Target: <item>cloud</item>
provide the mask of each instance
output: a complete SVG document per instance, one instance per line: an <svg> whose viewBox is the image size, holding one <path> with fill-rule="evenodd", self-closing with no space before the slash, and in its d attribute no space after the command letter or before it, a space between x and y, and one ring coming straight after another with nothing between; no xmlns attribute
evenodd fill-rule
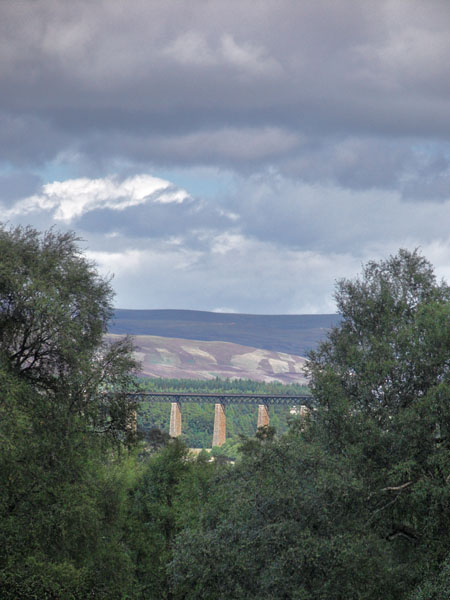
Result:
<svg viewBox="0 0 450 600"><path fill-rule="evenodd" d="M405 200L412 201L420 201L443 202L450 200L450 159L444 149L440 149L440 151L431 151L426 147L421 150L421 162L417 161L416 168L404 182L402 188L402 196Z"/></svg>
<svg viewBox="0 0 450 600"><path fill-rule="evenodd" d="M179 36L162 50L162 55L168 56L179 64L198 67L232 67L243 73L254 76L273 75L281 72L281 66L273 58L269 57L262 46L251 44L246 42L239 44L231 33L224 33L220 38L219 42L212 46L201 32L189 31Z"/></svg>
<svg viewBox="0 0 450 600"><path fill-rule="evenodd" d="M114 283L121 307L227 308L251 312L331 311L334 279L355 274L364 260L380 258L402 247L420 247L436 261L437 272L448 276L450 204L450 80L447 73L450 56L450 13L447 0L381 0L377 2L334 1L240 0L238 10L235 2L192 0L187 3L164 0L109 0L64 2L24 0L1 4L0 35L0 203L2 219L43 228L75 228L104 273L116 272Z"/></svg>
<svg viewBox="0 0 450 600"><path fill-rule="evenodd" d="M450 56L450 15L445 1L435 0L428 2L394 0L366 4L343 0L302 3L242 0L237 11L233 3L192 1L188 6L162 1L151 2L111 0L92 3L81 0L71 3L25 1L1 5L0 68L3 94L0 103L0 145L3 159L17 165L43 164L68 151L93 164L110 164L114 159L156 165L213 165L247 173L275 166L293 178L323 183L328 179L347 189L388 188L399 190L406 175L414 166L414 144L448 145L450 130L449 79L445 68Z"/></svg>
<svg viewBox="0 0 450 600"><path fill-rule="evenodd" d="M6 213L9 217L26 214L38 211L53 211L53 220L68 223L88 212L100 209L108 209L116 211L122 211L128 208L149 202L158 204L181 203L189 197L184 190L176 189L167 181L148 175L136 175L120 182L115 178L92 179L84 178L53 182L42 187L42 193L25 198L17 203Z"/></svg>
<svg viewBox="0 0 450 600"><path fill-rule="evenodd" d="M33 194L38 191L42 184L42 181L40 177L31 173L18 171L20 172L11 172L0 175L0 205L7 207L15 203L18 197L25 197Z"/></svg>
<svg viewBox="0 0 450 600"><path fill-rule="evenodd" d="M171 247L164 242L150 242L144 250L134 250L123 253L111 252L90 252L89 257L96 261L104 273L116 273L114 284L119 299L118 306L130 308L182 308L211 310L218 306L226 306L230 312L285 313L334 312L331 268L343 275L350 275L357 265L351 256L341 255L327 256L309 252L305 253L279 249L265 243L241 237L240 244L233 244L219 252L195 251L180 247Z"/></svg>
<svg viewBox="0 0 450 600"><path fill-rule="evenodd" d="M263 313L334 312L333 292L335 279L354 276L365 261L385 257L403 247L421 247L424 254L434 261L439 276L449 277L450 241L448 226L450 219L450 200L437 203L405 202L400 193L387 190L347 190L330 185L307 184L285 176L275 169L262 174L237 178L226 194L197 198L168 180L146 175L127 177L111 176L100 179L68 179L44 186L31 196L4 207L3 214L11 214L11 223L29 222L44 230L55 224L60 228L73 227L85 241L86 250L105 276L113 274L118 306L132 308L188 308L209 310L224 306L233 311Z"/></svg>
<svg viewBox="0 0 450 600"><path fill-rule="evenodd" d="M253 76L272 76L281 73L281 67L279 63L269 56L262 46L245 42L240 44L236 41L233 35L229 33L222 34L219 41L214 46L208 42L205 35L197 31L189 31L183 33L162 50L162 54L183 65L207 68L214 67L222 67L235 68L241 73Z"/></svg>
<svg viewBox="0 0 450 600"><path fill-rule="evenodd" d="M179 136L168 137L156 141L155 150L162 156L171 157L175 160L179 158L185 161L208 163L220 161L224 164L238 160L249 162L259 161L285 153L293 149L298 143L298 137L283 129L270 127L258 128L243 127L200 132Z"/></svg>
<svg viewBox="0 0 450 600"><path fill-rule="evenodd" d="M212 66L217 64L217 59L204 36L200 32L189 31L182 34L164 48L161 53L168 56L178 63L185 65L191 65Z"/></svg>
<svg viewBox="0 0 450 600"><path fill-rule="evenodd" d="M282 69L280 64L275 60L267 55L265 49L261 46L255 45L250 43L238 44L232 34L224 34L221 39L221 49L224 60L228 63L242 70L242 71L256 75L272 75L281 74Z"/></svg>

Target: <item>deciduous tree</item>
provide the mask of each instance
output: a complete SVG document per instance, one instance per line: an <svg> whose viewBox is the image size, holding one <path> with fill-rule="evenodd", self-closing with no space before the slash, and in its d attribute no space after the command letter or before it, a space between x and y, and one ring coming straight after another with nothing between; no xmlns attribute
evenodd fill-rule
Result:
<svg viewBox="0 0 450 600"><path fill-rule="evenodd" d="M42 234L31 228L0 229L0 469L0 597L5 598L121 598L132 585L127 554L120 542L120 477L110 484L117 449L133 441L134 404L126 396L132 384L135 364L129 339L109 346L102 340L112 311L112 292L109 282L100 277L93 266L81 253L74 234L51 231Z"/></svg>

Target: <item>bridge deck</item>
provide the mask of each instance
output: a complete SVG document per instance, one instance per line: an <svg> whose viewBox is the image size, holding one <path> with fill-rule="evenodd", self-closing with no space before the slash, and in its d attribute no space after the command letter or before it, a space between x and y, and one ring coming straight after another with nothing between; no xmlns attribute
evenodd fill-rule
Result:
<svg viewBox="0 0 450 600"><path fill-rule="evenodd" d="M140 400L163 402L196 403L246 404L286 405L302 405L311 406L312 402L312 397L308 395L252 394L244 393L222 393L174 392L135 392L128 395Z"/></svg>

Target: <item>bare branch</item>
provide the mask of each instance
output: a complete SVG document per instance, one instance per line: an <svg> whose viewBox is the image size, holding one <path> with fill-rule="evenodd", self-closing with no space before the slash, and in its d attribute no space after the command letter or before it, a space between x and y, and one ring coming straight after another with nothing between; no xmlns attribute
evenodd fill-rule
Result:
<svg viewBox="0 0 450 600"><path fill-rule="evenodd" d="M398 486L389 486L381 489L380 491L384 492L385 491L402 491L415 483L417 482L410 481Z"/></svg>

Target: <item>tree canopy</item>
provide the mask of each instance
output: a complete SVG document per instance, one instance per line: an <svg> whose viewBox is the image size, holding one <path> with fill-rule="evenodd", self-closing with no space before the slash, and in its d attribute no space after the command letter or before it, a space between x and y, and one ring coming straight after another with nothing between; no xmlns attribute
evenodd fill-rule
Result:
<svg viewBox="0 0 450 600"><path fill-rule="evenodd" d="M117 539L117 522L108 515L118 507L117 486L105 500L101 487L108 485L105 454L112 460L118 448L132 442L134 408L126 394L133 382L134 361L129 339L108 347L102 341L112 309L112 292L109 282L100 277L92 264L83 257L74 234L51 231L42 234L31 228L5 229L0 229L0 443L2 450L0 454L0 594L2 598L87 598L89 590L97 590L95 597L114 597L118 577L127 577L127 556L121 550Z"/></svg>
<svg viewBox="0 0 450 600"><path fill-rule="evenodd" d="M113 292L109 282L99 276L93 264L84 257L78 246L79 241L73 232L61 233L51 230L43 234L29 227L18 229L0 229L0 367L23 381L29 383L42 399L53 402L53 413L63 409L65 414L82 417L98 427L115 434L129 432L134 409L122 392L131 390L134 382L133 371L136 366L131 354L132 346L128 338L107 346L102 340L112 313ZM100 394L108 391L114 391L114 395ZM100 424L101 416L108 417Z"/></svg>
<svg viewBox="0 0 450 600"><path fill-rule="evenodd" d="M363 600L422 598L426 588L436 593L448 580L448 555L450 548L450 436L450 310L448 285L436 281L431 265L419 253L403 250L384 261L368 263L359 279L338 281L336 297L343 319L316 352L311 353L309 365L311 388L316 407L306 422L297 422L281 440L265 435L244 444L242 461L215 481L214 492L196 526L179 534L172 566L176 589L183 590L182 598L281 598Z"/></svg>

